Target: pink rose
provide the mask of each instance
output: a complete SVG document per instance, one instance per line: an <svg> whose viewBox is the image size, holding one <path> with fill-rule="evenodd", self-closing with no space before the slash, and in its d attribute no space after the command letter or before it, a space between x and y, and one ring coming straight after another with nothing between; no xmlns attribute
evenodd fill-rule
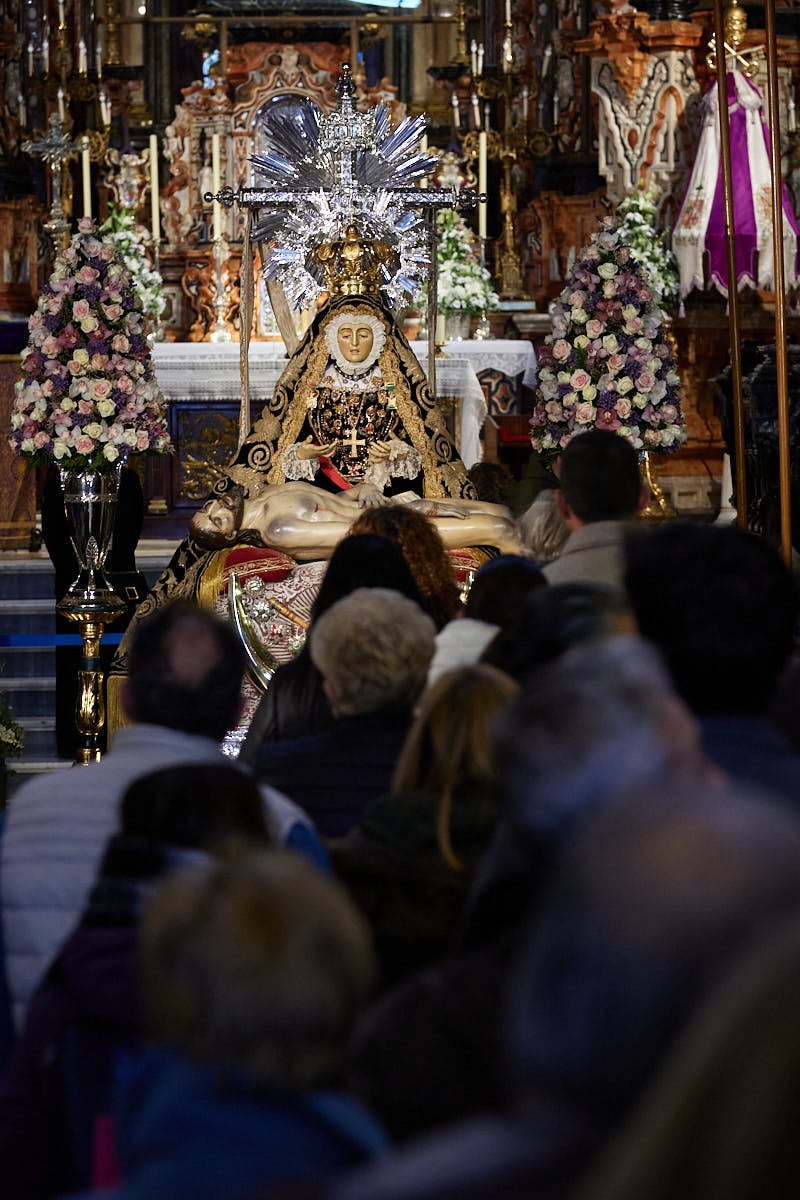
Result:
<svg viewBox="0 0 800 1200"><path fill-rule="evenodd" d="M80 321L89 316L91 309L88 301L84 299L78 299L73 305L73 318Z"/></svg>
<svg viewBox="0 0 800 1200"><path fill-rule="evenodd" d="M84 434L76 438L75 447L78 453L86 455L91 454L95 448L95 443L91 438Z"/></svg>
<svg viewBox="0 0 800 1200"><path fill-rule="evenodd" d="M117 352L124 353L128 351L130 347L129 339L123 333L118 333L112 338L111 343L112 348Z"/></svg>
<svg viewBox="0 0 800 1200"><path fill-rule="evenodd" d="M654 374L650 371L643 371L638 376L636 380L636 386L639 391L645 393L650 391L656 382Z"/></svg>
<svg viewBox="0 0 800 1200"><path fill-rule="evenodd" d="M139 452L143 452L149 448L149 434L145 431L138 431L136 439L136 450Z"/></svg>
<svg viewBox="0 0 800 1200"><path fill-rule="evenodd" d="M97 270L86 264L77 272L75 277L78 282L85 285L91 284L97 280L99 274Z"/></svg>
<svg viewBox="0 0 800 1200"><path fill-rule="evenodd" d="M559 339L554 344L552 348L553 357L558 361L563 361L569 358L571 351L569 343L563 339Z"/></svg>
<svg viewBox="0 0 800 1200"><path fill-rule="evenodd" d="M570 378L570 385L577 391L581 390L591 382L591 377L584 369L579 369L574 371Z"/></svg>
<svg viewBox="0 0 800 1200"><path fill-rule="evenodd" d="M92 403L85 399L81 399L78 403L78 409L79 413L86 415L90 414L93 410L93 406Z"/></svg>
<svg viewBox="0 0 800 1200"><path fill-rule="evenodd" d="M108 321L116 321L122 316L123 312L121 305L117 304L109 304L103 306L104 315Z"/></svg>
<svg viewBox="0 0 800 1200"><path fill-rule="evenodd" d="M596 319L591 319L586 326L586 333L592 339L600 337L603 332L605 327L604 322Z"/></svg>
<svg viewBox="0 0 800 1200"><path fill-rule="evenodd" d="M92 388L92 395L95 400L99 400L107 398L110 394L112 389L111 383L106 379L99 379L94 381Z"/></svg>
<svg viewBox="0 0 800 1200"><path fill-rule="evenodd" d="M98 371L104 369L108 363L108 356L100 353L94 353L90 361L90 364L93 370Z"/></svg>
<svg viewBox="0 0 800 1200"><path fill-rule="evenodd" d="M631 405L630 400L626 397L620 397L615 404L615 410L618 416L623 420L627 419L630 415L631 411Z"/></svg>
<svg viewBox="0 0 800 1200"><path fill-rule="evenodd" d="M82 374L84 370L84 365L74 359L71 359L67 365L67 369L69 370L70 374L74 376Z"/></svg>

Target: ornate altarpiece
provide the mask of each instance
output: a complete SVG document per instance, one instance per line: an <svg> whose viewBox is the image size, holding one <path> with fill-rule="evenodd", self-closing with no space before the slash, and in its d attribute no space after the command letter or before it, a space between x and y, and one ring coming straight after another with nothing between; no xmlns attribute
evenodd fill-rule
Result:
<svg viewBox="0 0 800 1200"><path fill-rule="evenodd" d="M249 43L231 46L228 52L227 88L220 83L210 88L198 81L182 91L184 98L165 132L164 147L170 178L160 195L165 246L160 264L170 302L165 334L169 340L205 341L215 323L214 259L212 237L212 205L203 203L203 194L212 190L211 144L214 133L221 137L221 181L235 187L252 183L250 155L260 149L257 130L259 114L269 105L295 103L307 97L327 111L336 107L336 85L343 60L348 58L348 48L327 43ZM238 334L238 288L244 215L238 207L222 211L222 234L229 244L223 274L228 300L224 317L230 331ZM396 89L384 82L370 90L356 85L357 107L366 108L380 102L388 105L396 123L405 115L405 106L396 100ZM278 337L265 296L257 285L254 337Z"/></svg>

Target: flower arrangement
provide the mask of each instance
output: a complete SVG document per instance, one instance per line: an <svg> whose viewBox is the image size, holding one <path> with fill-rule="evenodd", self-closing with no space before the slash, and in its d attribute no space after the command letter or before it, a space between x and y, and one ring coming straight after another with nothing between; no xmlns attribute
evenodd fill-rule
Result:
<svg viewBox="0 0 800 1200"><path fill-rule="evenodd" d="M13 715L5 695L0 692L0 766L4 765L7 758L21 753L24 746L24 729L13 719Z"/></svg>
<svg viewBox="0 0 800 1200"><path fill-rule="evenodd" d="M474 237L463 217L453 210L443 209L437 214L437 232L438 306L444 313L457 312L473 315L483 314L499 301L491 285L491 276L479 261Z"/></svg>
<svg viewBox="0 0 800 1200"><path fill-rule="evenodd" d="M663 316L618 226L609 217L577 261L571 278L553 308L553 330L542 349L535 407L531 421L532 448L553 459L574 435L593 428L612 430L627 438L637 450L675 451L685 439L679 379L670 342L665 335Z"/></svg>
<svg viewBox="0 0 800 1200"><path fill-rule="evenodd" d="M664 234L658 235L656 229L657 206L650 192L638 190L631 193L621 201L616 210L621 242L629 247L632 257L641 269L657 304L663 309L671 310L678 298L679 284L677 264L673 253L666 243Z"/></svg>
<svg viewBox="0 0 800 1200"><path fill-rule="evenodd" d="M128 208L118 208L109 204L109 216L99 229L99 234L116 246L117 254L130 273L132 286L140 295L145 316L150 329L155 329L163 313L166 303L163 293L163 283L160 273L151 267L147 251L147 245L150 236L145 226L136 222L134 211Z"/></svg>
<svg viewBox="0 0 800 1200"><path fill-rule="evenodd" d="M146 332L143 302L113 240L100 234L92 222L83 218L67 249L56 260L55 268L29 321L29 341L21 356L23 376L16 386L9 442L13 450L35 463L51 462L69 469L104 469L133 453L171 453L164 400L156 381Z"/></svg>

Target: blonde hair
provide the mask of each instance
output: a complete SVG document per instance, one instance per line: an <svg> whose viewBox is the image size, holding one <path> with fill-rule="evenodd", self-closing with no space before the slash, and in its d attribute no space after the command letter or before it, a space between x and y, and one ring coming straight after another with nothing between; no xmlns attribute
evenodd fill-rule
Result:
<svg viewBox="0 0 800 1200"><path fill-rule="evenodd" d="M451 823L454 791L465 781L491 783L494 778L492 734L494 723L504 709L514 700L519 690L518 685L502 671L483 662L444 673L425 694L398 761L393 781L393 792L398 794L419 789L437 794L436 827L437 842L443 861L454 870L463 869L463 864L454 851L451 836Z"/></svg>
<svg viewBox="0 0 800 1200"><path fill-rule="evenodd" d="M365 714L384 707L412 705L422 690L435 649L435 624L415 602L392 590L383 588L359 588L334 604L314 622L308 639L312 662L336 692L336 707L345 715Z"/></svg>
<svg viewBox="0 0 800 1200"><path fill-rule="evenodd" d="M166 880L144 917L141 949L145 1026L150 1036L199 1062L215 1067L243 1070L263 1084L307 1088L328 1081L339 1068L357 1011L372 985L373 965L369 934L364 921L342 889L295 854L252 850L232 859L176 872Z"/></svg>

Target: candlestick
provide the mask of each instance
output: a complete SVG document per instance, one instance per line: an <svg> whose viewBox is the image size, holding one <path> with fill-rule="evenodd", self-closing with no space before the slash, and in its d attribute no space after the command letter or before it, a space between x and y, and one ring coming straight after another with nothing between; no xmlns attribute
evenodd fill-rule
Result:
<svg viewBox="0 0 800 1200"><path fill-rule="evenodd" d="M18 120L21 128L24 128L27 124L27 118L25 102L22 94L20 93L17 98L17 102Z"/></svg>
<svg viewBox="0 0 800 1200"><path fill-rule="evenodd" d="M476 129L480 129L481 122L480 115L480 106L478 97L476 92L472 92L471 97L471 102L475 127Z"/></svg>
<svg viewBox="0 0 800 1200"><path fill-rule="evenodd" d="M59 117L62 123L64 122L66 117L65 106L65 100L63 88L59 86L57 94L57 101Z"/></svg>
<svg viewBox="0 0 800 1200"><path fill-rule="evenodd" d="M27 67L28 75L32 76L34 72L34 47L32 39L27 45Z"/></svg>
<svg viewBox="0 0 800 1200"><path fill-rule="evenodd" d="M42 67L45 74L49 71L49 38L46 33L42 42Z"/></svg>
<svg viewBox="0 0 800 1200"><path fill-rule="evenodd" d="M84 207L83 212L84 217L91 219L92 215L91 184L90 149L90 142L88 137L84 136L81 140L81 156L82 178L83 200Z"/></svg>
<svg viewBox="0 0 800 1200"><path fill-rule="evenodd" d="M81 38L78 44L78 73L84 76L87 72L87 53L85 41Z"/></svg>
<svg viewBox="0 0 800 1200"><path fill-rule="evenodd" d="M453 113L453 126L457 131L460 127L460 115L459 100L457 95L454 91L451 96L451 102Z"/></svg>
<svg viewBox="0 0 800 1200"><path fill-rule="evenodd" d="M218 133L213 133L212 138L212 190L216 196L220 189L220 138ZM216 242L221 236L221 208L218 201L214 199L213 206L213 237Z"/></svg>
<svg viewBox="0 0 800 1200"><path fill-rule="evenodd" d="M505 36L503 43L503 48L502 52L503 60L503 73L510 73L513 62L513 51L510 36Z"/></svg>
<svg viewBox="0 0 800 1200"><path fill-rule="evenodd" d="M484 45L482 42L478 44L477 51L477 73L480 77L483 73L484 54L485 55Z"/></svg>
<svg viewBox="0 0 800 1200"><path fill-rule="evenodd" d="M158 157L158 147L156 134L151 134L149 140L150 168L151 218L151 230L153 242L157 245L161 238L160 223Z"/></svg>
<svg viewBox="0 0 800 1200"><path fill-rule="evenodd" d="M478 190L480 196L487 192L488 180L488 140L486 130L481 130L478 136ZM478 232L482 245L487 239L487 203L478 201Z"/></svg>
<svg viewBox="0 0 800 1200"><path fill-rule="evenodd" d="M473 76L477 74L477 41L473 38L470 44L470 63Z"/></svg>

